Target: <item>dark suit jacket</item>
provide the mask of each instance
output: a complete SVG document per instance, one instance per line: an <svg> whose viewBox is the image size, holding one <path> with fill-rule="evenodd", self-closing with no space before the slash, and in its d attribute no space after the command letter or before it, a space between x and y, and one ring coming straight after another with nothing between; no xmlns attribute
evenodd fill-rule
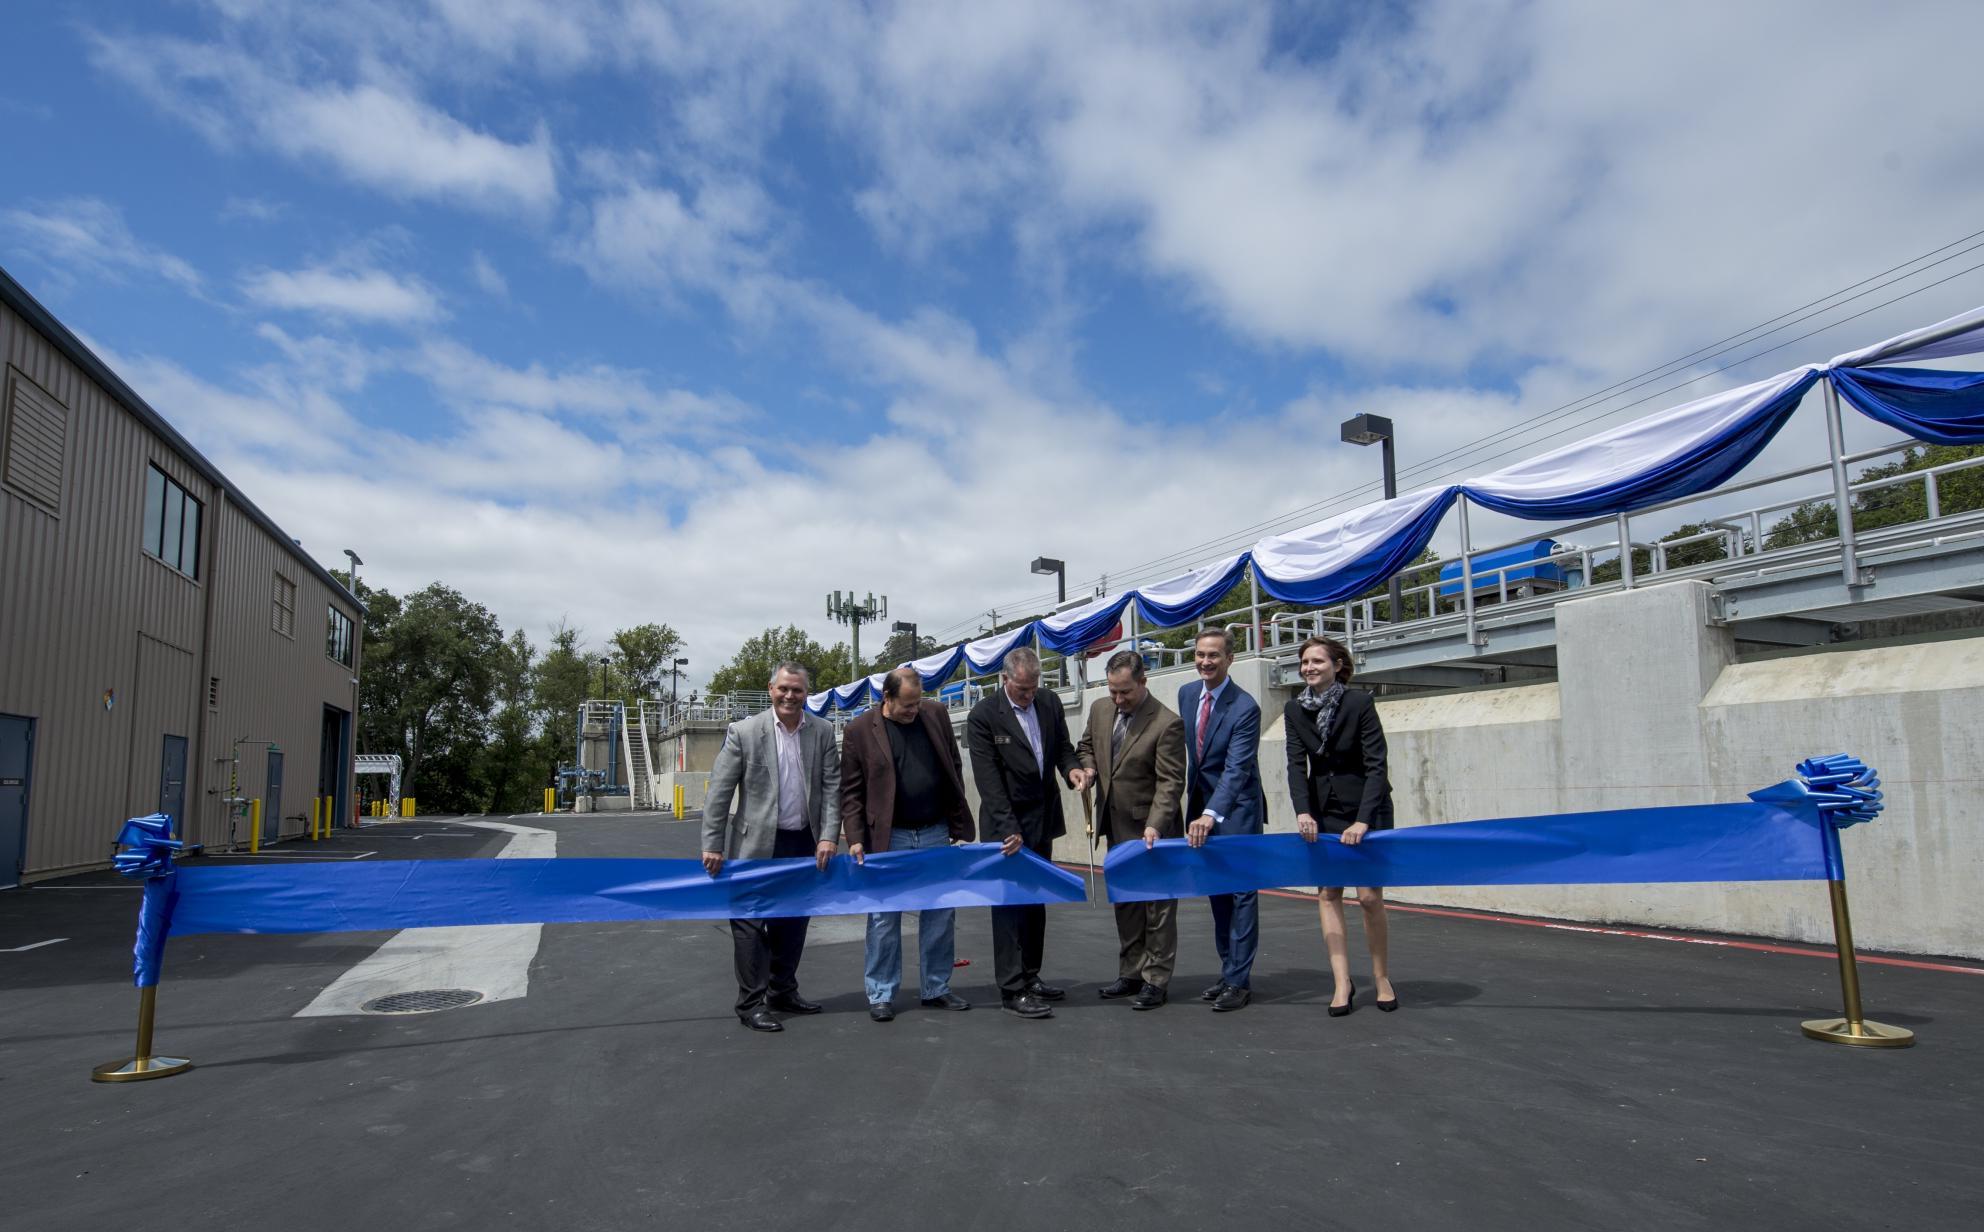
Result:
<svg viewBox="0 0 1984 1232"><path fill-rule="evenodd" d="M1386 743L1371 694L1367 690L1347 688L1334 721L1328 748L1323 748L1314 717L1292 698L1284 709L1284 731L1288 760L1288 783L1294 811L1321 819L1326 816L1362 822L1374 829L1392 829L1393 813L1388 777Z"/></svg>
<svg viewBox="0 0 1984 1232"><path fill-rule="evenodd" d="M897 783L892 743L883 724L889 722L878 703L843 728L841 759L841 824L846 844L862 844L866 851L877 853L889 850ZM969 841L973 836L972 816L966 799L954 728L946 708L927 699L921 703L917 717L936 754L943 786L943 818L954 841Z"/></svg>
<svg viewBox="0 0 1984 1232"><path fill-rule="evenodd" d="M1097 812L1105 821L1105 836L1111 844L1142 839L1146 827L1156 829L1160 837L1180 837L1183 832L1179 809L1184 786L1185 754L1180 718L1149 693L1133 713L1121 749L1112 756L1110 744L1117 711L1114 703L1107 695L1093 703L1077 753L1083 767L1097 771Z"/></svg>
<svg viewBox="0 0 1984 1232"><path fill-rule="evenodd" d="M1033 751L1002 684L973 706L967 720L967 741L975 784L980 796L979 824L981 841L995 842L1017 832L1028 847L1039 849L1066 832L1059 786L1055 779L1078 767L1061 702L1053 692L1042 689L1035 698L1035 712L1040 726L1046 773L1039 771Z"/></svg>
<svg viewBox="0 0 1984 1232"><path fill-rule="evenodd" d="M1229 678L1213 707L1202 754L1198 753L1196 719L1205 687L1203 680L1190 681L1179 690L1179 706L1188 763L1186 822L1211 813L1222 819L1214 825L1216 834L1262 834L1267 812L1257 757L1261 715L1257 702Z"/></svg>

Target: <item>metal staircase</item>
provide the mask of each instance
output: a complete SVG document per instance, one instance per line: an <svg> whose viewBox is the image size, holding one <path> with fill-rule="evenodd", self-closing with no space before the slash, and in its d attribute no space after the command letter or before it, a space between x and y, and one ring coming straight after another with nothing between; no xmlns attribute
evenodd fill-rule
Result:
<svg viewBox="0 0 1984 1232"><path fill-rule="evenodd" d="M655 806L653 786L654 776L649 754L646 718L646 704L644 700L640 702L640 715L633 721L623 721L621 725L623 752L627 767L632 807L636 810L652 810Z"/></svg>

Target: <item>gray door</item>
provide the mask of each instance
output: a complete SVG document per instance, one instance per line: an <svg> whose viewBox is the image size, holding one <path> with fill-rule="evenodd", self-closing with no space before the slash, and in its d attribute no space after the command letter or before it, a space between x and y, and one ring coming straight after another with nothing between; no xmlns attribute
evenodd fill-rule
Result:
<svg viewBox="0 0 1984 1232"><path fill-rule="evenodd" d="M264 799L264 809L261 842L267 844L277 841L280 832L283 767L283 753L271 749L267 755L268 774L267 789Z"/></svg>
<svg viewBox="0 0 1984 1232"><path fill-rule="evenodd" d="M186 773L187 739L181 736L165 735L163 741L160 790L158 811L172 818L172 833L176 836L184 836L184 794Z"/></svg>
<svg viewBox="0 0 1984 1232"><path fill-rule="evenodd" d="M24 859L32 759L33 719L0 714L0 889L17 886Z"/></svg>

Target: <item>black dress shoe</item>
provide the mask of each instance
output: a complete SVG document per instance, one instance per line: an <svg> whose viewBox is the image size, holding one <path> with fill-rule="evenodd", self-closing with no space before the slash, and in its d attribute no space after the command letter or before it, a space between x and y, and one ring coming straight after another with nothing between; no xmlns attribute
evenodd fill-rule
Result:
<svg viewBox="0 0 1984 1232"><path fill-rule="evenodd" d="M1139 979L1120 977L1098 990L1099 996L1105 999L1113 999L1138 994L1146 985Z"/></svg>
<svg viewBox="0 0 1984 1232"><path fill-rule="evenodd" d="M740 1022L753 1031L776 1032L784 1030L784 1026L764 1009L760 1008L739 1016Z"/></svg>
<svg viewBox="0 0 1984 1232"><path fill-rule="evenodd" d="M938 997L921 999L921 1005L927 1008L940 1009L956 1011L969 1011L972 1007L971 1002L953 993L947 992Z"/></svg>
<svg viewBox="0 0 1984 1232"><path fill-rule="evenodd" d="M1395 993L1393 997L1389 999L1378 998L1373 1001L1376 1008L1383 1012L1395 1012L1399 1006L1399 1000Z"/></svg>
<svg viewBox="0 0 1984 1232"><path fill-rule="evenodd" d="M884 1023L893 1021L895 1014L891 1004L884 1002L870 1003L869 1014L872 1020L879 1023Z"/></svg>
<svg viewBox="0 0 1984 1232"><path fill-rule="evenodd" d="M1062 1000L1065 996L1065 990L1059 987L1047 985L1038 979L1034 979L1026 988L1026 993L1041 1000L1052 1001Z"/></svg>
<svg viewBox="0 0 1984 1232"><path fill-rule="evenodd" d="M823 1007L819 1004L808 1001L795 992L769 997L766 1003L770 1009L795 1014L815 1014L821 1012Z"/></svg>
<svg viewBox="0 0 1984 1232"><path fill-rule="evenodd" d="M1002 1008L1024 1018L1043 1018L1052 1016L1053 1012L1052 1008L1029 993L1018 996L1002 996Z"/></svg>
<svg viewBox="0 0 1984 1232"><path fill-rule="evenodd" d="M1199 999L1208 1002L1215 1002L1228 987L1222 979L1209 986L1199 994Z"/></svg>
<svg viewBox="0 0 1984 1232"><path fill-rule="evenodd" d="M1346 996L1346 1001L1342 1006L1330 1005L1327 1010L1328 1016L1335 1017L1346 1016L1351 1013L1354 1007L1355 986L1353 981L1348 983L1348 990Z"/></svg>
<svg viewBox="0 0 1984 1232"><path fill-rule="evenodd" d="M1223 989L1219 997L1214 1000L1212 1008L1216 1012L1231 1012L1245 1007L1250 1002L1251 994L1248 988L1228 987Z"/></svg>
<svg viewBox="0 0 1984 1232"><path fill-rule="evenodd" d="M1168 993L1166 988L1162 986L1146 983L1131 1003L1134 1010L1150 1010L1163 1006L1168 1001Z"/></svg>

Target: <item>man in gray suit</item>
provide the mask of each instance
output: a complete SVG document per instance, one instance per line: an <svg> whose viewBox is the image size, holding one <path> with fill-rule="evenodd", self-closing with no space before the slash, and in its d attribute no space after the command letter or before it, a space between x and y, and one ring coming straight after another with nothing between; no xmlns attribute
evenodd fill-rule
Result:
<svg viewBox="0 0 1984 1232"><path fill-rule="evenodd" d="M831 724L805 712L809 680L806 667L789 661L778 666L769 683L773 708L730 725L710 775L702 828L702 862L709 875L718 875L726 859L813 857L822 871L836 852L840 815L839 757ZM735 1009L743 1024L757 1031L781 1031L783 1026L769 1011L812 1015L822 1008L798 993L796 974L809 926L807 917L731 920L739 993Z"/></svg>

